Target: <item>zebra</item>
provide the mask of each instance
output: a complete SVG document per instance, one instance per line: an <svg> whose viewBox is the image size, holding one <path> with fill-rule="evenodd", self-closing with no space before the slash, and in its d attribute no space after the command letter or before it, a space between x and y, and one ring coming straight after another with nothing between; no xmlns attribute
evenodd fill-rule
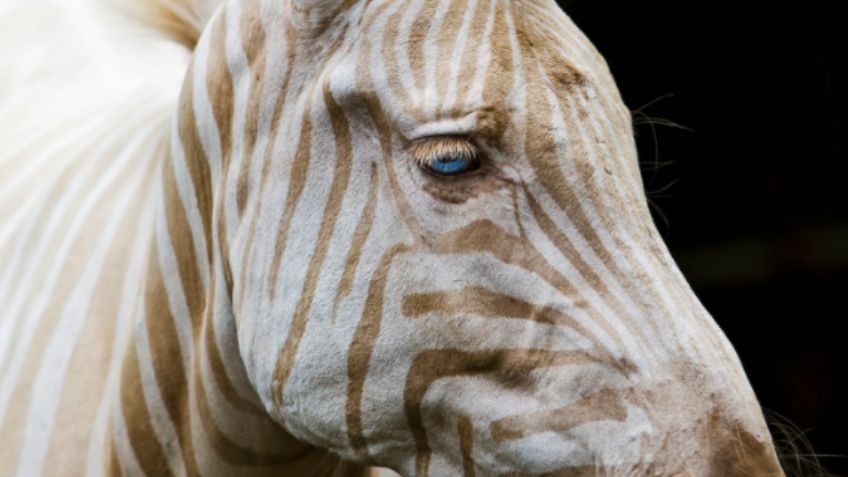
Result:
<svg viewBox="0 0 848 477"><path fill-rule="evenodd" d="M120 2L27 0L0 4L0 31L4 42L0 134L0 472L4 475L210 475L361 476L388 469L406 476L783 476L761 410L733 347L687 285L652 222L640 178L630 116L602 56L553 0L162 0Z"/></svg>

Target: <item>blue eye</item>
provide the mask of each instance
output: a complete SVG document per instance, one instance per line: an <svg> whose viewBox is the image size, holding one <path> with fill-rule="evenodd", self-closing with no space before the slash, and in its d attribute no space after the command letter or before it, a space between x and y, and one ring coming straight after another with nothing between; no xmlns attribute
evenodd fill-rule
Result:
<svg viewBox="0 0 848 477"><path fill-rule="evenodd" d="M460 155L437 158L427 163L425 167L434 174L446 176L453 176L462 174L479 168L479 161L474 157L470 157L464 154L458 154Z"/></svg>
<svg viewBox="0 0 848 477"><path fill-rule="evenodd" d="M469 137L457 136L443 136L423 138L416 141L410 146L410 154L420 168L433 175L448 177L456 177L477 170L482 166L479 152Z"/></svg>

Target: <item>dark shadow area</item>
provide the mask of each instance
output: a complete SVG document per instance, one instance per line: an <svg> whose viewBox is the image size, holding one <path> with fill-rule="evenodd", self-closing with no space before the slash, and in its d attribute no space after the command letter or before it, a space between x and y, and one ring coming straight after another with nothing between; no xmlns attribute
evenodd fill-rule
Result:
<svg viewBox="0 0 848 477"><path fill-rule="evenodd" d="M692 286L736 347L763 406L785 417L806 433L825 467L834 474L848 475L848 459L828 455L848 455L848 391L846 365L848 302L848 91L848 28L836 2L796 2L787 7L755 2L720 4L712 2L614 2L603 0L563 0L566 11L606 57L628 106L634 110L659 98L641 112L687 126L692 132L656 124L657 142L648 123L636 127L646 186L661 213L655 215L659 228ZM658 143L658 168L653 166Z"/></svg>

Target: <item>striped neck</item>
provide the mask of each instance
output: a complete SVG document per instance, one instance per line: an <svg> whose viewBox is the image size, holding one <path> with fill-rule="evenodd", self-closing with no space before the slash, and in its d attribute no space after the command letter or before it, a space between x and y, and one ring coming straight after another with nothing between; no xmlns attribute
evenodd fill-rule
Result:
<svg viewBox="0 0 848 477"><path fill-rule="evenodd" d="M267 414L248 379L239 350L235 322L230 303L230 284L226 268L222 263L217 221L222 211L211 187L212 179L221 175L213 169L199 146L192 108L191 74L182 94L181 113L175 123L170 159L163 167L154 235L150 249L144 291L137 310L137 325L124 356L119 393L114 403L106 463L107 475L214 475L287 475L312 476L363 475L364 469L341 461L329 452L297 441Z"/></svg>

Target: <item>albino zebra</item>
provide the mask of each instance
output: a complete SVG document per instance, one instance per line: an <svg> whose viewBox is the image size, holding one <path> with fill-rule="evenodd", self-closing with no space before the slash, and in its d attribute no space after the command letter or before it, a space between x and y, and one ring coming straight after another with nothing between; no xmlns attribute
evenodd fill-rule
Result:
<svg viewBox="0 0 848 477"><path fill-rule="evenodd" d="M0 344L0 475L221 475L352 476L387 467L406 476L782 476L761 411L733 348L687 286L651 222L640 178L629 116L603 59L552 0L225 0L169 0L117 5L90 0L8 0L0 4L0 66Z"/></svg>

